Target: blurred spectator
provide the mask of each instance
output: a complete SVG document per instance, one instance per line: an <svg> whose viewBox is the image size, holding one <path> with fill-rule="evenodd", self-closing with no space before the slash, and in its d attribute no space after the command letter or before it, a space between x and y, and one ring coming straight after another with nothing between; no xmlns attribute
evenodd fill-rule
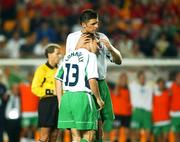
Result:
<svg viewBox="0 0 180 142"><path fill-rule="evenodd" d="M140 33L140 37L138 39L138 43L140 47L140 51L145 55L148 57L152 57L153 53L153 50L154 46L150 39L150 31L149 27L145 26L147 27L144 27Z"/></svg>
<svg viewBox="0 0 180 142"><path fill-rule="evenodd" d="M11 88L5 112L6 124L5 122L6 126L6 130L8 135L9 142L19 142L20 140L21 121L21 110L20 105L21 105L20 101L19 92L19 88L18 84L13 84L11 87Z"/></svg>
<svg viewBox="0 0 180 142"><path fill-rule="evenodd" d="M179 104L180 96L180 72L177 72L176 75L175 80L172 84L171 89L170 87L171 95L171 102L170 111L172 126L172 131L175 132L176 138L175 136L176 142L179 142L180 140L180 102Z"/></svg>
<svg viewBox="0 0 180 142"><path fill-rule="evenodd" d="M5 131L4 127L5 129L5 108L7 100L7 94L6 96L7 90L7 88L3 82L2 78L3 80L3 72L0 68L0 142L3 142L3 132Z"/></svg>
<svg viewBox="0 0 180 142"><path fill-rule="evenodd" d="M6 37L4 35L0 35L0 52L1 50L0 54L0 58L8 58L8 52L6 44Z"/></svg>
<svg viewBox="0 0 180 142"><path fill-rule="evenodd" d="M43 21L40 26L40 28L38 28L36 32L37 34L37 42L41 41L43 37L48 37L49 41L52 42L57 42L57 34L54 28L50 27L47 21Z"/></svg>
<svg viewBox="0 0 180 142"><path fill-rule="evenodd" d="M35 56L38 57L44 57L45 52L45 48L47 44L48 46L49 41L48 37L43 37L40 42L35 45L34 50L35 51L33 51Z"/></svg>
<svg viewBox="0 0 180 142"><path fill-rule="evenodd" d="M8 39L7 46L8 54L10 58L18 58L20 57L19 53L20 55L20 51L19 51L21 46L25 43L25 40L24 39L20 37L20 33L17 31L16 30L13 34L13 36L9 41Z"/></svg>
<svg viewBox="0 0 180 142"><path fill-rule="evenodd" d="M126 73L121 73L119 76L119 77L116 84L114 94L113 92L111 96L112 100L113 108L115 116L114 124L114 128L115 138L114 142L118 142L119 138L119 136L120 132L119 131L121 127L123 127L125 131L124 135L128 142L130 139L130 130L129 130L131 118L131 107L130 94L128 86L128 78ZM119 140L121 141L123 140ZM121 136L120 138L121 139Z"/></svg>
<svg viewBox="0 0 180 142"><path fill-rule="evenodd" d="M33 16L30 22L30 30L31 32L36 31L37 31L37 30L40 26L44 20L45 19L41 17L43 16L41 16L39 11L35 11L35 13L34 18Z"/></svg>
<svg viewBox="0 0 180 142"><path fill-rule="evenodd" d="M145 58L144 54L141 52L139 48L140 48L138 43L135 41L133 44L133 46L129 54L128 58Z"/></svg>
<svg viewBox="0 0 180 142"><path fill-rule="evenodd" d="M156 57L162 57L167 50L170 45L170 43L168 41L165 33L161 33L158 40L157 40L155 44L154 55Z"/></svg>
<svg viewBox="0 0 180 142"><path fill-rule="evenodd" d="M34 54L33 53L36 42L36 34L34 33L30 33L26 38L26 43L23 44L20 48L20 57L23 58L34 57Z"/></svg>
<svg viewBox="0 0 180 142"><path fill-rule="evenodd" d="M7 67L5 68L4 73L6 77L8 82L7 83L9 89L13 84L14 84L22 82L24 79L22 70L21 70L16 66L12 67Z"/></svg>
<svg viewBox="0 0 180 142"><path fill-rule="evenodd" d="M132 82L130 85L130 90L132 109L132 117L131 124L132 132L131 141L134 142L139 141L140 131L142 129L143 129L146 136L146 141L149 141L150 139L150 131L152 127L151 117L152 105L152 97L153 91L152 87L147 84L145 72L143 71L139 71L137 74L138 81L136 82Z"/></svg>
<svg viewBox="0 0 180 142"><path fill-rule="evenodd" d="M66 41L67 35L69 34L70 30L68 26L64 23L62 23L57 26L59 27L56 27L56 31L58 36L58 38L57 38L59 43L65 43Z"/></svg>
<svg viewBox="0 0 180 142"><path fill-rule="evenodd" d="M160 142L168 142L168 136L170 129L170 96L169 91L166 87L166 83L164 79L160 78L157 81L157 85L155 90L153 94L153 107L152 111L153 127L153 133L155 137L155 141Z"/></svg>
<svg viewBox="0 0 180 142"><path fill-rule="evenodd" d="M168 38L166 34L165 33L161 33L159 38L156 42L155 49L154 48L155 57L176 57L178 54L178 52L176 48L173 44L172 41L168 40Z"/></svg>
<svg viewBox="0 0 180 142"><path fill-rule="evenodd" d="M128 33L123 33L122 35L121 33L121 37L119 42L119 46L117 47L119 47L119 51L120 51L123 57L129 57L130 55L130 53L133 47L133 41L129 38Z"/></svg>

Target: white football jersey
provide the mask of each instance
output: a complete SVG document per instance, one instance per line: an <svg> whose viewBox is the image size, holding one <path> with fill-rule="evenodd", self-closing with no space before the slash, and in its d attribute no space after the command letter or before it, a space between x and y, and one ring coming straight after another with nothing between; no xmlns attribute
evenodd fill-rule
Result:
<svg viewBox="0 0 180 142"><path fill-rule="evenodd" d="M82 91L91 92L90 87L89 89L89 84L88 80L92 78L96 78L98 79L97 63L97 59L96 55L83 48L76 50L65 55L64 59L56 74L55 78L59 80L63 81L63 90L67 91L71 91L73 92L78 91Z"/></svg>
<svg viewBox="0 0 180 142"><path fill-rule="evenodd" d="M143 86L136 82L132 82L129 86L131 97L131 103L133 108L139 108L149 111L153 110L152 109L152 102L153 92L153 88L150 86L146 84Z"/></svg>
<svg viewBox="0 0 180 142"><path fill-rule="evenodd" d="M97 64L98 62L98 68L99 80L102 80L106 78L107 67L107 63L106 59L110 59L108 60L112 61L112 56L111 54L106 47L102 44L100 44L99 54L98 55L97 60L98 58ZM81 31L77 31L79 32L70 33L67 38L66 43L66 54L67 54L75 50L77 44L80 37L81 37L82 33ZM96 32L98 33L96 33L98 37L104 39L109 40L106 35L105 35L102 33Z"/></svg>

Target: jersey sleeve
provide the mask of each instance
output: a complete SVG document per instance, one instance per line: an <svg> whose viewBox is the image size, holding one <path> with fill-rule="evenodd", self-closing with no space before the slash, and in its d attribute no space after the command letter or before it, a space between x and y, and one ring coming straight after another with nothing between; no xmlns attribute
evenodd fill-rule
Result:
<svg viewBox="0 0 180 142"><path fill-rule="evenodd" d="M98 74L97 63L97 58L96 54L92 53L90 53L89 56L87 66L87 75L88 79L95 78L99 78Z"/></svg>
<svg viewBox="0 0 180 142"><path fill-rule="evenodd" d="M34 77L32 81L32 84L31 89L34 94L39 97L43 97L45 94L44 88L43 87L43 83L47 80L43 77L45 76L45 71L42 67L41 65L40 68L39 66L35 72Z"/></svg>
<svg viewBox="0 0 180 142"><path fill-rule="evenodd" d="M58 68L58 69L55 75L55 79L58 80L63 81L64 72L63 65L63 61Z"/></svg>
<svg viewBox="0 0 180 142"><path fill-rule="evenodd" d="M67 55L70 51L70 33L67 37L66 42L66 53Z"/></svg>
<svg viewBox="0 0 180 142"><path fill-rule="evenodd" d="M106 55L106 58L110 60L112 62L113 62L113 58L112 55L109 51L106 46L104 46L104 50ZM104 35L103 33L101 38L106 40L110 42L108 38L105 34Z"/></svg>

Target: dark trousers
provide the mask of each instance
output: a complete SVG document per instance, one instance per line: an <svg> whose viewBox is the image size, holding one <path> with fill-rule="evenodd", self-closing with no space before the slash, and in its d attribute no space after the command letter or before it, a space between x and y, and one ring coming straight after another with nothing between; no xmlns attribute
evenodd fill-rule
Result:
<svg viewBox="0 0 180 142"><path fill-rule="evenodd" d="M21 123L20 119L16 119L14 120L6 120L6 131L8 135L9 139L9 142L19 142L20 141L20 137Z"/></svg>
<svg viewBox="0 0 180 142"><path fill-rule="evenodd" d="M1 108L0 109L0 142L3 142L3 138L4 124L4 114ZM1 107L1 106L0 105L0 107Z"/></svg>

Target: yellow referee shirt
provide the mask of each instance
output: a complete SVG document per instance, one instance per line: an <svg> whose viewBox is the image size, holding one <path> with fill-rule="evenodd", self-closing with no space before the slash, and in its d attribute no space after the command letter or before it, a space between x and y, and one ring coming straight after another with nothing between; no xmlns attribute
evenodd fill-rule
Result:
<svg viewBox="0 0 180 142"><path fill-rule="evenodd" d="M57 70L57 67L55 67L53 68L47 61L47 63L40 66L39 66L35 72L34 77L32 83L31 89L33 93L37 96L42 98L43 97L56 95L54 94L55 90L55 74Z"/></svg>

